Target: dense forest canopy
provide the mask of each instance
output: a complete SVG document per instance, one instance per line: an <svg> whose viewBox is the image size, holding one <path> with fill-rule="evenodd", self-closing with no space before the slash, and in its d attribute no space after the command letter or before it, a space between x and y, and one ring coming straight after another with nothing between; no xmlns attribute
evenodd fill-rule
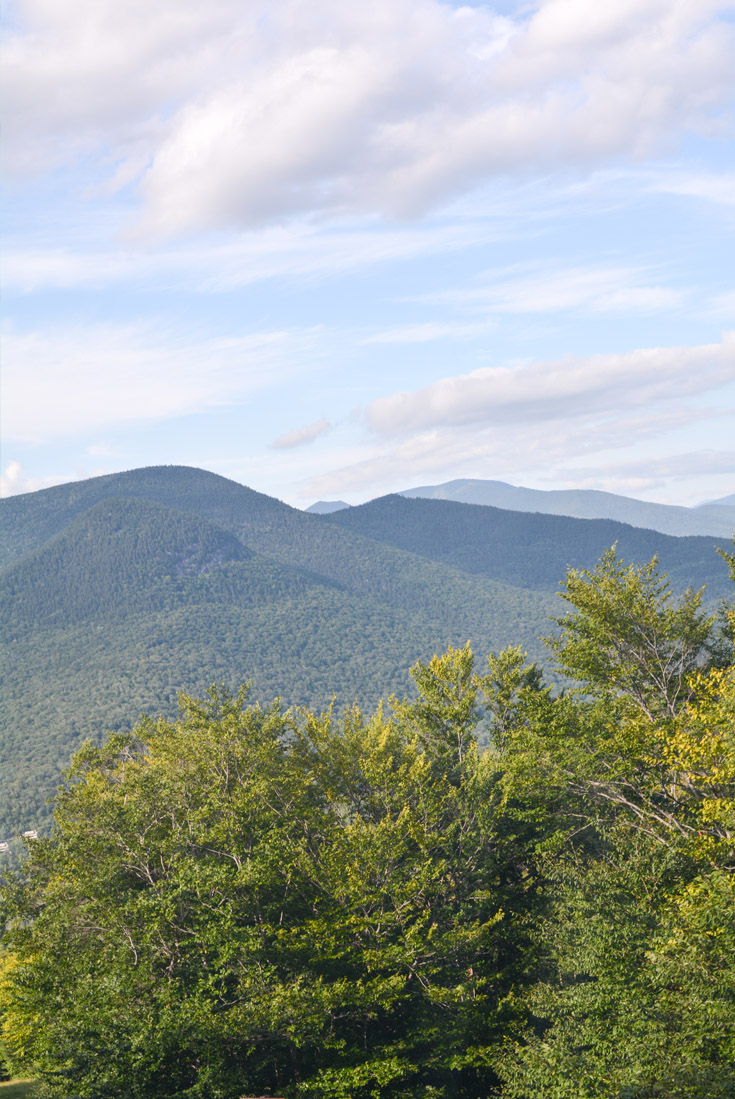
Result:
<svg viewBox="0 0 735 1099"><path fill-rule="evenodd" d="M595 569L569 571L563 592L569 606L553 645L554 659L579 688L557 692L517 647L476 662L468 645L414 666L417 695L366 716L252 705L245 696L213 690L202 700L184 697L177 720L151 720L78 751L56 803L53 834L29 843L26 861L3 889L0 970L3 1052L11 1067L41 1078L49 1095L105 1099L233 1099L245 1095L276 1095L296 1099L450 1099L726 1099L735 1093L735 670L732 657L733 613L717 622L691 590L676 599L656 565L627 566L610 550Z"/></svg>

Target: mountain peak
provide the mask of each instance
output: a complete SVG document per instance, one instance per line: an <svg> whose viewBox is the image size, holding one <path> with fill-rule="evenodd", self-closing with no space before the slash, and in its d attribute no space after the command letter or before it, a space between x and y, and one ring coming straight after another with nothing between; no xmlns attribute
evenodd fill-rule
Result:
<svg viewBox="0 0 735 1099"><path fill-rule="evenodd" d="M308 507L304 509L307 513L324 515L333 513L350 507L351 505L341 500L333 501L329 501L319 500Z"/></svg>

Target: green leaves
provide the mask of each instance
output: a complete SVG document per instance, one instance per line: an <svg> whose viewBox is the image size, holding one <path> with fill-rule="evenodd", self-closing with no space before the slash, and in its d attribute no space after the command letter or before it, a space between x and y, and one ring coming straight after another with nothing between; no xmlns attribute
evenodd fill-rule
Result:
<svg viewBox="0 0 735 1099"><path fill-rule="evenodd" d="M235 1096L273 1091L295 1095L418 1095L443 1075L464 1095L464 1048L469 1033L479 1049L491 1018L503 917L490 883L496 859L487 809L488 777L472 740L472 656L467 649L434 660L425 680L430 697L396 705L396 717L365 720L353 710L338 727L329 717L248 706L246 698L213 692L202 702L184 697L178 722L143 722L131 737L114 736L100 749L88 744L78 753L57 801L55 834L35 847L7 901L5 1041L15 1056L43 1075L51 1092L63 1094L69 1080L86 1096ZM438 777L439 759L452 777Z"/></svg>
<svg viewBox="0 0 735 1099"><path fill-rule="evenodd" d="M577 611L554 621L562 627L560 636L548 641L563 674L580 681L589 693L623 695L651 719L673 716L690 696L690 675L702 663L714 618L701 613L702 592L687 591L675 602L667 579L658 572L656 557L644 565L623 566L613 547L606 552L595 570L569 570L562 595Z"/></svg>
<svg viewBox="0 0 735 1099"><path fill-rule="evenodd" d="M735 1090L735 984L731 960L735 955L733 888L735 865L735 682L732 668L706 668L712 621L700 613L700 596L689 591L676 602L655 565L624 567L610 550L594 573L569 572L564 596L576 611L559 621L563 633L553 644L560 667L583 683L583 690L557 699L529 696L506 737L504 787L506 812L522 821L536 820L536 864L545 879L545 903L537 909L537 941L544 945L535 980L524 1000L532 1015L524 1041L509 1041L499 1064L509 1099L610 1099L724 1099ZM547 806L549 817L533 816L533 806Z"/></svg>

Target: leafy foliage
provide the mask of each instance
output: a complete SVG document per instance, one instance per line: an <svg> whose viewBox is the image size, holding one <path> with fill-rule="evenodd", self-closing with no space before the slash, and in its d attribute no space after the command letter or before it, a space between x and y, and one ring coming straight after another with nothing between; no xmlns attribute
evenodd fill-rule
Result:
<svg viewBox="0 0 735 1099"><path fill-rule="evenodd" d="M337 727L329 715L285 713L276 705L265 710L214 691L203 704L184 697L179 721L141 724L132 735L112 737L101 749L89 745L78 752L57 805L54 837L34 842L22 877L6 890L7 945L4 959L5 1045L15 1062L31 1064L53 1094L64 1094L70 1083L86 1096L230 1096L267 1091L307 1096L471 1095L494 1080L489 1054L505 1015L501 993L517 933L503 915L514 888L501 872L492 820L494 775L468 734L460 760L453 738L421 737L428 699L401 705L393 718L365 721L355 709ZM415 669L419 680L429 674L449 708L463 705L461 667L471 673L469 649ZM450 754L458 767L453 781L440 773Z"/></svg>
<svg viewBox="0 0 735 1099"><path fill-rule="evenodd" d="M660 575L655 557L644 566L625 566L619 561L614 548L606 552L594 572L572 570L568 572L562 597L576 608L576 613L554 620L562 628L559 637L549 640L550 648L558 654L561 670L567 675L584 682L587 688L605 696L612 691L626 696L650 719L672 717L691 696L692 674L707 654L707 644L716 617L701 613L702 591L687 590L676 604L672 598L669 581Z"/></svg>
<svg viewBox="0 0 735 1099"><path fill-rule="evenodd" d="M582 680L582 697L546 698L512 730L503 779L507 797L522 804L555 806L555 823L538 849L537 867L548 880L548 902L537 923L547 951L546 965L525 997L536 1022L507 1046L502 1067L508 1097L678 1099L732 1096L735 1085L735 720L735 669L706 668L710 623L702 617L690 592L675 606L653 562L643 568L626 568L610 553L594 573L567 577L566 597L575 608L556 647L560 662ZM660 667L675 669L671 678L660 674Z"/></svg>

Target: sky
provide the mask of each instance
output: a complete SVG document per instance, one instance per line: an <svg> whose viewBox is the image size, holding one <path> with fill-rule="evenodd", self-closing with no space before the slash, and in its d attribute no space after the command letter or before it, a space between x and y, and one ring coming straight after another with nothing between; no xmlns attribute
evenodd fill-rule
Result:
<svg viewBox="0 0 735 1099"><path fill-rule="evenodd" d="M361 502L392 491L464 477L496 479L540 489L590 488L691 506L735 491L735 4L712 0L551 0L462 4L432 0L155 0L12 0L6 7L2 44L4 250L2 332L2 494L9 495L83 477L154 464L188 464L213 471L303 508L319 498Z"/></svg>

